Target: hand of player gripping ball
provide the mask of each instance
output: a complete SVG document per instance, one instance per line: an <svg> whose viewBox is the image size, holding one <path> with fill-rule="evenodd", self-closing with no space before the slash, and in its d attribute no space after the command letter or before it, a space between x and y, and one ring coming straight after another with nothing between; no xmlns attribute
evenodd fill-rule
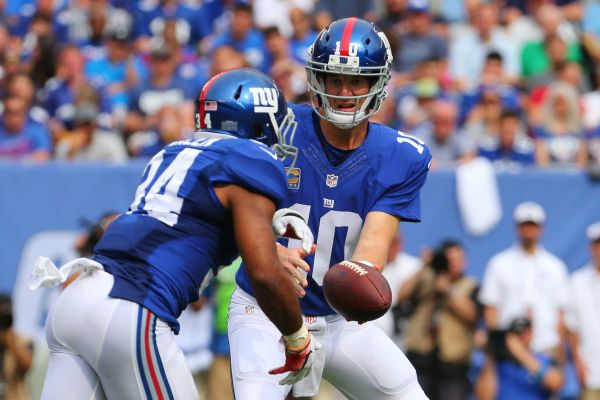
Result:
<svg viewBox="0 0 600 400"><path fill-rule="evenodd" d="M286 356L285 364L278 368L269 371L269 374L280 374L290 372L286 377L279 381L279 385L292 385L306 377L310 372L316 356L315 352L319 350L321 346L313 336L308 331L304 324L299 332L284 338L286 348L285 352ZM300 341L305 341L304 346L297 349L294 345Z"/></svg>
<svg viewBox="0 0 600 400"><path fill-rule="evenodd" d="M293 210L286 208L275 211L272 223L272 228L273 232L276 236L301 240L301 247L307 254L311 253L311 249L314 241L313 235L310 229L301 214Z"/></svg>

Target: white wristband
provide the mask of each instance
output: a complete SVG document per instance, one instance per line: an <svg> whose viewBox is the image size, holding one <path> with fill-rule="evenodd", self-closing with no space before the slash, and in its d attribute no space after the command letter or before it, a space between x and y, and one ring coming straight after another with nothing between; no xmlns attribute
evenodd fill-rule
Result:
<svg viewBox="0 0 600 400"><path fill-rule="evenodd" d="M303 324L301 328L296 332L292 334L283 336L285 342L287 346L293 348L297 348L304 344L309 335L307 327Z"/></svg>
<svg viewBox="0 0 600 400"><path fill-rule="evenodd" d="M279 218L286 216L294 216L299 218L303 221L306 222L303 216L298 212L288 208L282 208L284 209L280 209L275 212L273 217L273 221L275 221Z"/></svg>
<svg viewBox="0 0 600 400"><path fill-rule="evenodd" d="M359 262L366 265L370 267L374 267L374 264L371 262L367 260L359 260L361 261L357 261Z"/></svg>

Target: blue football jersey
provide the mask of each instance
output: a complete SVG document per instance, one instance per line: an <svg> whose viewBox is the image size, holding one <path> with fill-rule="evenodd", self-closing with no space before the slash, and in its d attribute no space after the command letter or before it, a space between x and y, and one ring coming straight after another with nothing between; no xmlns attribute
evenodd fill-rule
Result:
<svg viewBox="0 0 600 400"><path fill-rule="evenodd" d="M322 291L323 278L329 267L352 256L367 214L372 211L381 211L395 216L404 221L420 222L420 190L425 182L431 159L431 154L423 142L416 138L375 123L369 123L367 137L361 146L355 150L338 166L334 166L326 156L318 137L319 117L315 115L310 106L302 105L291 105L299 123L293 143L300 151L294 168L287 168L288 195L281 206L297 210L305 217L315 237L316 253L305 259L311 267L305 297L300 301L303 314L315 316L335 314L325 300ZM236 278L238 285L247 292L252 293L246 270L241 267ZM289 240L288 247L299 247L299 240Z"/></svg>
<svg viewBox="0 0 600 400"><path fill-rule="evenodd" d="M287 191L284 168L271 149L259 142L222 135L205 134L203 139L176 142L167 146L152 158L145 170L128 212L118 217L108 228L95 249L94 259L104 265L106 271L114 275L115 282L109 296L134 301L149 309L178 332L177 318L189 303L197 299L200 291L221 266L230 264L238 255L230 212L221 205L213 189L214 185L235 184L270 198L279 206Z"/></svg>

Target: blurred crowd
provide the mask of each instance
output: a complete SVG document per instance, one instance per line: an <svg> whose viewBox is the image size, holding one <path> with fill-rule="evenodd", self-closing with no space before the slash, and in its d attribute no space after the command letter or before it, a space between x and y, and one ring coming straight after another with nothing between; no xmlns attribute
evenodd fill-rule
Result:
<svg viewBox="0 0 600 400"><path fill-rule="evenodd" d="M374 120L423 138L434 156L433 168L450 168L479 156L487 158L501 171L532 167L588 170L600 178L600 2L596 0L167 0L0 0L0 160L6 162L64 160L114 163L153 155L165 144L192 136L194 129L194 101L206 80L230 68L250 66L272 75L290 102L308 102L304 65L308 49L321 29L334 19L357 16L376 22L386 33L393 49L394 63L386 101ZM377 322L398 341L416 368L422 385L432 399L463 399L475 393L479 399L529 399L568 398L600 399L600 224L588 228L592 263L569 276L563 263L539 245L545 221L544 209L528 202L514 213L517 236L515 246L491 258L481 285L466 275L466 258L462 245L450 239L419 260L402 252L401 238L394 244L385 273L394 291L394 312ZM210 392L228 387L228 349L224 325L227 301L233 284L229 276L215 283L207 302L215 308L207 323L213 332L209 361L197 359L199 386ZM16 338L11 330L10 299L0 300L0 399L8 390L9 378L21 383L31 363L31 345ZM569 364L581 390L569 388ZM192 354L198 348L191 338L187 346ZM207 394L207 398L228 398L226 394ZM9 390L22 390L21 384Z"/></svg>
<svg viewBox="0 0 600 400"><path fill-rule="evenodd" d="M523 202L514 209L515 240L512 246L492 256L487 263L482 281L478 282L468 274L468 257L461 242L449 239L430 250L425 251L420 259L402 252L402 237L398 236L390 251L384 273L393 291L392 312L376 322L403 350L416 369L420 384L431 400L462 400L475 398L481 400L581 399L586 400L600 399L600 365L597 358L600 351L600 272L600 222L589 225L585 237L579 238L588 242L590 262L584 266L572 266L570 275L565 263L540 245L547 220L545 210L535 202Z"/></svg>
<svg viewBox="0 0 600 400"><path fill-rule="evenodd" d="M0 0L0 159L45 161L50 159L113 162L150 156L167 143L191 136L194 129L194 100L209 77L230 68L250 66L272 75L290 102L308 102L304 66L307 50L319 31L334 19L355 15L375 22L387 34L393 50L394 63L387 101L375 120L422 138L432 149L435 168L447 168L481 155L502 169L529 166L589 169L597 175L600 161L600 3L594 0L274 0L147 0L132 2L119 0Z"/></svg>

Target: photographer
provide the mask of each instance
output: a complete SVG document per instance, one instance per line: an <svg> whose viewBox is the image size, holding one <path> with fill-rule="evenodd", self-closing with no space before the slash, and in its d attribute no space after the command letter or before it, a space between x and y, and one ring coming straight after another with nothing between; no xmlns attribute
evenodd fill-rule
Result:
<svg viewBox="0 0 600 400"><path fill-rule="evenodd" d="M442 399L449 400L467 399L470 392L470 386L467 374L470 366L470 360L474 337L475 325L478 318L478 309L476 300L477 283L472 279L465 276L466 258L462 246L457 241L446 241L432 256L424 268L414 275L403 284L398 295L399 301L411 300L414 304L414 311L408 322L405 341L407 351L406 355L416 368L419 382L430 400Z"/></svg>
<svg viewBox="0 0 600 400"><path fill-rule="evenodd" d="M25 384L25 374L31 366L33 355L31 343L27 340L18 336L12 328L13 317L12 310L12 303L9 295L4 294L0 294L0 400L26 400L29 398Z"/></svg>
<svg viewBox="0 0 600 400"><path fill-rule="evenodd" d="M477 390L478 398L485 399L507 400L511 399L534 400L550 399L553 392L557 392L562 386L564 380L560 369L555 366L551 357L541 352L531 350L532 334L531 321L526 318L518 318L512 322L508 331L491 331L488 340L488 351L495 362L487 362L482 371L477 383Z"/></svg>

